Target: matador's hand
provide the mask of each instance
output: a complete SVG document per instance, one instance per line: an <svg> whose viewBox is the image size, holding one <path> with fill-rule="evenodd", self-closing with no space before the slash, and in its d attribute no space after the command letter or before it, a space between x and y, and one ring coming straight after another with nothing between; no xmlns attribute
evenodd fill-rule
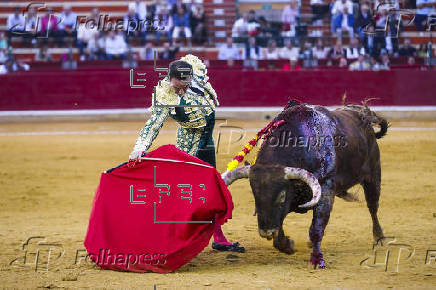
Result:
<svg viewBox="0 0 436 290"><path fill-rule="evenodd" d="M129 156L129 160L135 160L146 155L148 153L144 151L132 151Z"/></svg>

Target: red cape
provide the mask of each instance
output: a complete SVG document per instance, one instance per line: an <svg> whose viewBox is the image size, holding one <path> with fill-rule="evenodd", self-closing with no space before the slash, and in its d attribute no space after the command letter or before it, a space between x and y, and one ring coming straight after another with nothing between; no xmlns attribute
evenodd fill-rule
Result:
<svg viewBox="0 0 436 290"><path fill-rule="evenodd" d="M100 183L95 194L87 232L84 244L88 252L89 258L102 268L123 271L168 273L176 270L187 263L204 249L208 244L213 232L213 221L222 224L232 217L233 204L231 196L219 173L209 164L178 149L172 145L165 145L147 154L146 158L156 158L164 160L144 160L138 163L128 163L101 175ZM192 220L197 223L185 223Z"/></svg>

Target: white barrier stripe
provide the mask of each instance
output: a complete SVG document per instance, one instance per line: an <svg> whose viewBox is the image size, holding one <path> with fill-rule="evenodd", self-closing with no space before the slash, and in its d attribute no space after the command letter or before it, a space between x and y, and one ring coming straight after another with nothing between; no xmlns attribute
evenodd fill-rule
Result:
<svg viewBox="0 0 436 290"><path fill-rule="evenodd" d="M22 132L0 132L0 137L11 136L45 136L67 135L125 135L138 134L139 130L137 131L46 131ZM432 127L425 128L423 127L405 127L401 128L389 128L388 131L436 131L436 128ZM176 134L176 129L172 130L162 130L158 133L163 134ZM253 128L244 129L245 132L258 132L261 128L257 129ZM230 132L235 130L229 129L220 129L216 128L215 131L226 132L226 131Z"/></svg>
<svg viewBox="0 0 436 290"><path fill-rule="evenodd" d="M11 116L54 116L58 115L60 116L83 115L128 114L141 114L150 113L150 108L131 108L129 109L95 109L73 110L34 110L26 111L28 110L20 111L0 111L0 117ZM418 112L428 111L429 112L436 111L436 106L371 106L371 109L375 111L386 111L405 112L409 111ZM280 112L284 107L219 107L215 109L218 112ZM342 106L327 106L325 107L331 110Z"/></svg>

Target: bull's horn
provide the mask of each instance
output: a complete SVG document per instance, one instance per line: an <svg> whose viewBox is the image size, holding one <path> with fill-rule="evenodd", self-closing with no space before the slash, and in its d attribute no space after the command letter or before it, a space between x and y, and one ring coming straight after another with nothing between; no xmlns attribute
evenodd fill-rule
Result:
<svg viewBox="0 0 436 290"><path fill-rule="evenodd" d="M234 169L236 170L230 171L228 170L221 175L227 186L228 186L234 182L235 180L243 178L248 178L249 176L250 167L249 165L238 168Z"/></svg>
<svg viewBox="0 0 436 290"><path fill-rule="evenodd" d="M300 168L287 167L283 169L285 174L284 177L286 179L298 179L303 181L311 188L313 196L311 200L305 204L299 205L299 207L304 208L312 207L316 205L318 203L321 196L321 187L317 179L313 175L313 174L305 170Z"/></svg>

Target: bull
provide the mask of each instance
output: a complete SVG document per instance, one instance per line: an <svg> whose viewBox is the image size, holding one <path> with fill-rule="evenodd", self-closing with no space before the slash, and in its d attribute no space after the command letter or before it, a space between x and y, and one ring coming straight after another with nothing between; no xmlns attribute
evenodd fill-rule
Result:
<svg viewBox="0 0 436 290"><path fill-rule="evenodd" d="M292 100L274 120L282 123L265 138L254 165L246 165L230 172L225 172L222 176L227 185L240 178L248 178L254 196L258 222L258 230L261 237L273 240L273 246L283 253L292 254L296 251L294 242L285 236L282 225L287 214L291 212L305 213L309 210L314 211L308 239L312 249L310 264L315 268L325 268L325 262L321 248L321 243L334 201L335 196L351 201L356 200L355 196L347 191L353 186L359 184L363 187L366 201L373 222L373 236L376 241L383 239L384 235L377 216L379 204L381 176L380 155L377 140L387 134L388 122L383 118L378 116L366 106L348 105L331 111L321 106L309 106ZM373 126L380 126L376 133Z"/></svg>

